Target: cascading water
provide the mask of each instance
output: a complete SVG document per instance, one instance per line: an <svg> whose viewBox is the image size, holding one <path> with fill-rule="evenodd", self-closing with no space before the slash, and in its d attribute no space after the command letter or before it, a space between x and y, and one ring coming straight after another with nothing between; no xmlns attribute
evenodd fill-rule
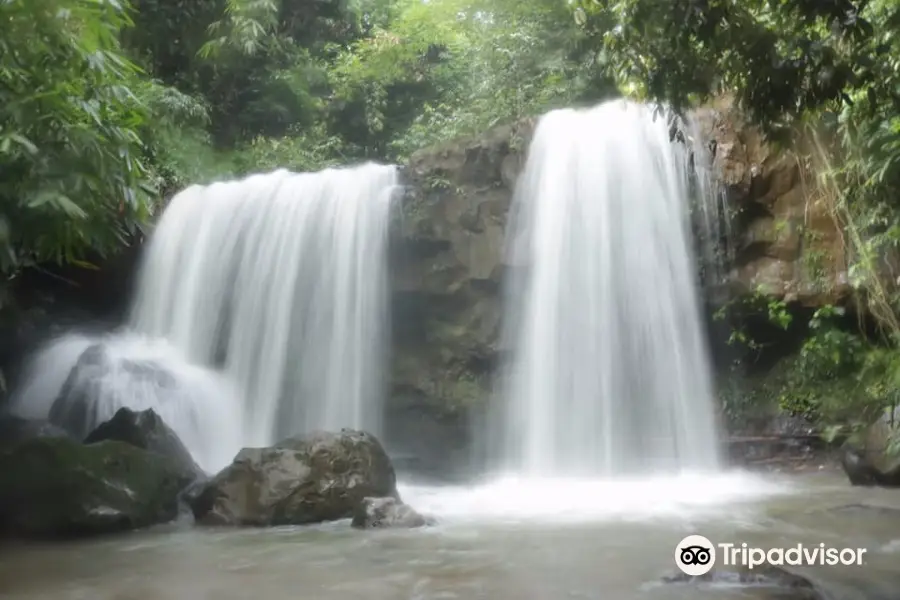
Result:
<svg viewBox="0 0 900 600"><path fill-rule="evenodd" d="M270 444L274 438L318 428L364 427L378 430L380 383L386 313L386 243L389 203L396 184L396 168L370 164L356 168L297 174L281 171L244 180L189 188L173 200L156 230L144 267L131 322L138 331L171 340L192 362L209 365L222 363L244 397L245 443Z"/></svg>
<svg viewBox="0 0 900 600"><path fill-rule="evenodd" d="M37 358L24 385L13 399L13 411L28 417L47 417L66 382L79 357L90 344L103 343L109 374L92 378L95 426L122 406L158 409L204 467L212 471L228 463L241 445L266 445L281 437L317 429L362 428L378 431L386 322L386 244L390 202L397 185L396 167L368 164L355 167L298 174L282 170L238 180L191 187L174 196L157 226L145 256L127 333L100 340L71 336L58 341ZM146 368L128 368L135 365L163 371L168 385L146 385ZM179 396L180 410L171 409L173 387L189 390Z"/></svg>
<svg viewBox="0 0 900 600"><path fill-rule="evenodd" d="M689 171L687 150L669 139L669 120L651 107L614 100L587 110L556 110L544 116L538 124L523 173L518 180L510 222L508 260L513 272L507 290L505 347L512 353L501 382L500 453L505 468L531 476L605 476L714 469L719 466L710 369L700 321L688 216Z"/></svg>

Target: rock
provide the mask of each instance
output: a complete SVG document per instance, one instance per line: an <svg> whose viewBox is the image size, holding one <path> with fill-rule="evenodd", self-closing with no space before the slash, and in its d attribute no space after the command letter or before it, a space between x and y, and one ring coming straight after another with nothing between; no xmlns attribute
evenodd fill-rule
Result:
<svg viewBox="0 0 900 600"><path fill-rule="evenodd" d="M854 448L850 447L843 448L841 459L841 464L852 486L873 486L877 485L878 475L877 471L870 465L865 460L862 454Z"/></svg>
<svg viewBox="0 0 900 600"><path fill-rule="evenodd" d="M874 466L864 454L855 448L848 446L842 450L841 464L852 486L863 486L900 487L900 467L896 466L888 470L883 471Z"/></svg>
<svg viewBox="0 0 900 600"><path fill-rule="evenodd" d="M26 419L11 415L2 415L0 419L0 450L9 448L23 441L38 438L71 438L70 434L66 431L45 420Z"/></svg>
<svg viewBox="0 0 900 600"><path fill-rule="evenodd" d="M668 584L717 584L732 587L738 586L755 588L754 598L770 600L825 600L831 597L810 580L779 566L763 565L752 570L745 569L741 571L721 571L715 570L701 576L691 576L680 572L662 578L662 582Z"/></svg>
<svg viewBox="0 0 900 600"><path fill-rule="evenodd" d="M184 445L175 433L152 408L138 412L127 408L120 408L110 420L100 425L84 439L84 444L91 444L108 440L119 441L169 458L183 471L194 478L206 476L205 472L197 465Z"/></svg>
<svg viewBox="0 0 900 600"><path fill-rule="evenodd" d="M81 440L89 434L98 421L94 399L99 391L99 378L109 369L108 358L105 348L99 343L87 348L81 355L66 380L58 398L54 401L49 414L50 422L68 431Z"/></svg>
<svg viewBox="0 0 900 600"><path fill-rule="evenodd" d="M200 477L189 484L179 493L179 501L189 507L195 502L203 492L210 480L208 477Z"/></svg>
<svg viewBox="0 0 900 600"><path fill-rule="evenodd" d="M351 525L355 528L363 529L382 528L415 528L432 524L432 522L398 499L393 497L387 497L379 498L367 497L356 507Z"/></svg>
<svg viewBox="0 0 900 600"><path fill-rule="evenodd" d="M839 303L852 295L842 234L826 202L827 195L816 189L816 176L803 168L789 153L781 152L737 110L730 97L724 97L693 113L704 136L714 142L713 168L725 190L728 208L733 214L729 245L735 250L729 288L731 296L753 293L759 289L769 296L812 307ZM797 144L802 147L808 140L798 139Z"/></svg>
<svg viewBox="0 0 900 600"><path fill-rule="evenodd" d="M74 439L59 437L32 438L0 452L0 532L27 537L60 537L83 536L123 531L170 521L177 516L177 494L189 482L181 471L167 458L118 441L107 441L85 446Z"/></svg>
<svg viewBox="0 0 900 600"><path fill-rule="evenodd" d="M878 421L869 426L862 438L845 442L842 448L841 464L852 486L864 486L900 487L900 456L890 448L891 442L900 432L900 408L893 411L887 409Z"/></svg>
<svg viewBox="0 0 900 600"><path fill-rule="evenodd" d="M140 390L151 386L156 389L176 391L177 383L173 376L153 361L112 360L104 344L98 343L90 346L82 353L66 380L49 413L49 421L67 430L73 435L83 439L94 430L96 426L110 418L108 413L104 414L103 410L110 406L123 406L125 402L116 400L115 396L121 390ZM115 378L111 379L109 374L114 374Z"/></svg>
<svg viewBox="0 0 900 600"><path fill-rule="evenodd" d="M233 463L210 480L199 494L190 500L196 522L209 525L243 525L254 526L297 525L352 518L356 507L367 497L399 497L394 469L381 443L369 433L345 429L339 433L317 432L301 438L289 438L269 448L246 448L240 451Z"/></svg>
<svg viewBox="0 0 900 600"><path fill-rule="evenodd" d="M528 118L478 135L455 140L414 153L402 177L408 192L401 202L397 202L391 232L391 260L393 327L393 362L385 432L392 454L409 456L414 475L432 477L438 472L456 479L469 465L467 450L471 409L479 409L490 398L493 367L497 360L502 310L501 281L508 266L504 255L505 233L515 182L521 169L536 121Z"/></svg>

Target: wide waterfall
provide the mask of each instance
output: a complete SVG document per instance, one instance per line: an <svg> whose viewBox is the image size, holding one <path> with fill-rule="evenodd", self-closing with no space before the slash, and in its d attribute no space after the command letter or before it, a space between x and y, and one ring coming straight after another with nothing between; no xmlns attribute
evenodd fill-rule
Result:
<svg viewBox="0 0 900 600"><path fill-rule="evenodd" d="M719 465L710 366L701 325L689 220L689 150L670 138L670 122L665 113L654 115L654 108L618 100L585 110L566 109L549 112L539 121L524 170L517 183L508 235L508 260L512 272L507 290L505 346L512 356L502 374L499 426L500 455L505 468L533 476L606 476L714 469Z"/></svg>
<svg viewBox="0 0 900 600"><path fill-rule="evenodd" d="M243 179L186 188L170 201L153 234L146 253L127 331L103 340L71 335L58 341L37 357L25 384L13 400L14 411L29 417L48 417L61 394L85 378L83 363L79 377L69 375L84 350L94 344L103 346L106 365L95 366L89 378L92 426L107 419L121 406L158 409L206 469L214 470L229 462L241 445L267 445L282 437L318 429L363 428L378 432L387 316L386 242L390 202L398 183L395 166L368 165L298 174L282 170Z"/></svg>

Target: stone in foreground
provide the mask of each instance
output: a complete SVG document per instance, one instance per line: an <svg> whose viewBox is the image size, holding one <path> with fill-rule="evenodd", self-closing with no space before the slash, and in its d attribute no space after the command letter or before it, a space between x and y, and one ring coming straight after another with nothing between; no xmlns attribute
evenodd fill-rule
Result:
<svg viewBox="0 0 900 600"><path fill-rule="evenodd" d="M88 445L62 437L45 437L26 440L0 453L0 531L12 535L30 537L75 537L123 531L170 521L177 516L177 494L188 482L178 467L165 457L114 440Z"/></svg>
<svg viewBox="0 0 900 600"><path fill-rule="evenodd" d="M433 522L420 514L408 505L393 497L387 497L379 498L367 497L356 507L351 525L355 528L363 529L386 528L416 528L433 524Z"/></svg>
<svg viewBox="0 0 900 600"><path fill-rule="evenodd" d="M195 462L187 449L176 434L153 409L137 411L121 407L110 420L101 424L85 438L84 443L91 444L108 440L119 441L169 458L192 479L205 476L204 472Z"/></svg>
<svg viewBox="0 0 900 600"><path fill-rule="evenodd" d="M900 422L900 408L893 411L888 410L866 430L864 436L855 443L847 442L843 445L841 462L851 484L855 486L863 486L900 487L900 458L891 450L891 443L900 430L896 423Z"/></svg>
<svg viewBox="0 0 900 600"><path fill-rule="evenodd" d="M399 497L396 488L396 477L392 464L380 442L368 432L345 429L339 433L317 432L301 438L290 438L268 448L246 448L240 451L233 463L210 480L199 494L189 499L196 521L201 524L259 526L298 525L352 518L357 507L367 497Z"/></svg>

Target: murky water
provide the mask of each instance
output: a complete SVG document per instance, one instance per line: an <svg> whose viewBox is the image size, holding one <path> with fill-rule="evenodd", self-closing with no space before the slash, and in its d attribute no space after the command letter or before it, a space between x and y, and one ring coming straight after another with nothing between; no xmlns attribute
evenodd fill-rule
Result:
<svg viewBox="0 0 900 600"><path fill-rule="evenodd" d="M660 576L674 573L673 549L684 536L698 532L717 543L729 541L767 548L802 544L867 548L863 566L808 567L801 570L825 586L834 599L900 599L900 491L853 489L839 473L820 473L786 478L731 475L707 479L615 484L508 480L476 488L403 488L404 498L419 509L442 518L440 526L418 530L354 531L346 521L316 527L257 530L205 530L180 524L88 542L57 544L18 544L0 549L0 599L157 600L305 599L316 600L734 600L774 598L767 590L739 587L660 584Z"/></svg>

